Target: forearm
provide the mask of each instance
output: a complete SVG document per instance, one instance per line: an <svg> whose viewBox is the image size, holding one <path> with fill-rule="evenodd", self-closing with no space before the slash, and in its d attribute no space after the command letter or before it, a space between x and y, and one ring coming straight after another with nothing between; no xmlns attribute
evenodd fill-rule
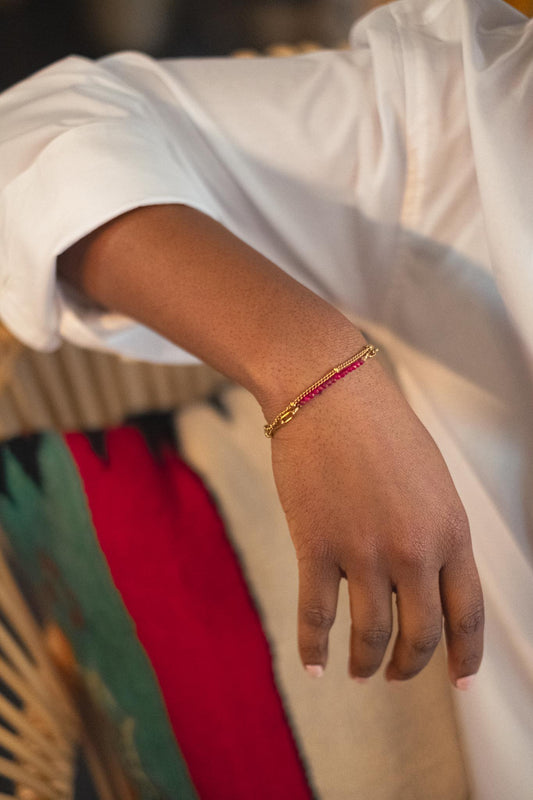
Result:
<svg viewBox="0 0 533 800"><path fill-rule="evenodd" d="M157 331L251 391L268 414L274 412L296 393L365 344L362 334L333 306L303 286L209 217L194 209L180 205L142 207L113 220L63 254L58 261L59 274L100 304L130 316Z"/></svg>
<svg viewBox="0 0 533 800"><path fill-rule="evenodd" d="M473 557L467 517L441 453L376 358L353 379L346 377L273 438L271 450L274 479L297 554L299 574L298 642L302 662L317 676L327 664L329 629L334 620L341 576L348 580L352 622L350 638L350 674L361 679L374 674L382 662L392 630L391 590L397 593L399 631L386 672L387 679L406 680L424 668L438 642L445 615L450 677L460 689L468 686L481 661L483 642L483 597ZM269 419L301 390L366 343L360 332L340 313L203 214L180 205L141 209L119 218L75 246L58 260L60 273L100 303L142 321L248 388L257 398Z"/></svg>

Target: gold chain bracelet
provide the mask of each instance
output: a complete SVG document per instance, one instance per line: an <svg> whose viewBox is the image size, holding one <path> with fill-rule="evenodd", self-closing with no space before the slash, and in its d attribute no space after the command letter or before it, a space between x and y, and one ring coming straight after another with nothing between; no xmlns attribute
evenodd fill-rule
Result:
<svg viewBox="0 0 533 800"><path fill-rule="evenodd" d="M272 421L264 425L264 433L267 438L272 438L278 429L292 420L301 407L323 391L333 383L364 364L366 360L376 355L379 349L370 343L349 359L336 366L325 375L302 392L281 411Z"/></svg>

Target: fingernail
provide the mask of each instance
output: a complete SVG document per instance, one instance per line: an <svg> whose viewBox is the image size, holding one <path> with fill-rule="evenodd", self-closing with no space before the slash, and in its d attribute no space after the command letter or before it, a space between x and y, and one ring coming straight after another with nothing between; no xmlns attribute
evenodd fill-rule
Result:
<svg viewBox="0 0 533 800"><path fill-rule="evenodd" d="M354 681L358 683L363 684L368 683L369 679L370 678L365 677L355 676L351 676Z"/></svg>
<svg viewBox="0 0 533 800"><path fill-rule="evenodd" d="M305 668L310 675L317 678L322 677L324 671L322 666L320 665L306 665Z"/></svg>
<svg viewBox="0 0 533 800"><path fill-rule="evenodd" d="M467 691L471 687L475 677L475 675L471 675L460 678L455 681L455 687L462 691Z"/></svg>

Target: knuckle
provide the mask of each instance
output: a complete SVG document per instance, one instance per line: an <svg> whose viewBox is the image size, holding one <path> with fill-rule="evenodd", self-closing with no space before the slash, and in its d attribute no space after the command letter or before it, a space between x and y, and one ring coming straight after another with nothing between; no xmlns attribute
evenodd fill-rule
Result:
<svg viewBox="0 0 533 800"><path fill-rule="evenodd" d="M417 523L408 528L403 528L399 530L394 542L392 544L392 554L396 563L401 566L407 567L418 564L423 561L428 528Z"/></svg>
<svg viewBox="0 0 533 800"><path fill-rule="evenodd" d="M333 624L335 617L335 613L333 613L321 606L314 605L316 606L303 606L301 610L301 621L306 625L319 630L329 630Z"/></svg>
<svg viewBox="0 0 533 800"><path fill-rule="evenodd" d="M484 622L484 610L482 605L478 605L461 616L459 618L456 625L452 630L455 635L462 636L470 636L476 634L482 629Z"/></svg>
<svg viewBox="0 0 533 800"><path fill-rule="evenodd" d="M418 655L426 655L431 653L435 650L439 643L441 638L441 628L437 629L435 628L419 633L413 637L409 643L411 650Z"/></svg>
<svg viewBox="0 0 533 800"><path fill-rule="evenodd" d="M296 555L300 566L315 565L333 560L333 553L331 543L325 536L307 532L307 535L301 535L297 541L296 550Z"/></svg>
<svg viewBox="0 0 533 800"><path fill-rule="evenodd" d="M419 546L418 541L418 537L413 536L411 541L403 546L396 554L396 561L402 571L411 573L421 571L427 561L427 556L424 550L423 546Z"/></svg>
<svg viewBox="0 0 533 800"><path fill-rule="evenodd" d="M386 628L369 628L358 632L355 628L354 631L355 637L361 641L362 643L375 650L381 650L387 647L391 634L391 630Z"/></svg>

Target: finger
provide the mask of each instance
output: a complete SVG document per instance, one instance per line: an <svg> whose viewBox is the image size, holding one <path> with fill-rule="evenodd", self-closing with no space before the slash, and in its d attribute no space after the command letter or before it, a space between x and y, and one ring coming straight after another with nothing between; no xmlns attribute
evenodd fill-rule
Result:
<svg viewBox="0 0 533 800"><path fill-rule="evenodd" d="M328 643L328 636L336 615L340 577L339 568L332 562L319 561L311 558L298 560L299 572L298 633L298 644L300 656L304 665L310 673L317 676L321 675L327 661Z"/></svg>
<svg viewBox="0 0 533 800"><path fill-rule="evenodd" d="M450 678L457 688L467 689L479 668L483 652L484 614L483 596L480 581L471 550L461 558L456 558L453 563L445 566L441 571L440 581L442 602L445 619L445 629L448 652L448 665Z"/></svg>
<svg viewBox="0 0 533 800"><path fill-rule="evenodd" d="M350 655L349 673L352 677L362 679L370 677L379 667L383 659L392 631L391 585L389 581L377 575L354 578L349 576L349 591L351 616Z"/></svg>
<svg viewBox="0 0 533 800"><path fill-rule="evenodd" d="M397 600L399 631L395 643L391 659L386 670L386 679L391 680L405 680L415 676L427 665L440 640L442 632L442 608L439 587L439 578L437 570L425 573L417 572L397 583Z"/></svg>

